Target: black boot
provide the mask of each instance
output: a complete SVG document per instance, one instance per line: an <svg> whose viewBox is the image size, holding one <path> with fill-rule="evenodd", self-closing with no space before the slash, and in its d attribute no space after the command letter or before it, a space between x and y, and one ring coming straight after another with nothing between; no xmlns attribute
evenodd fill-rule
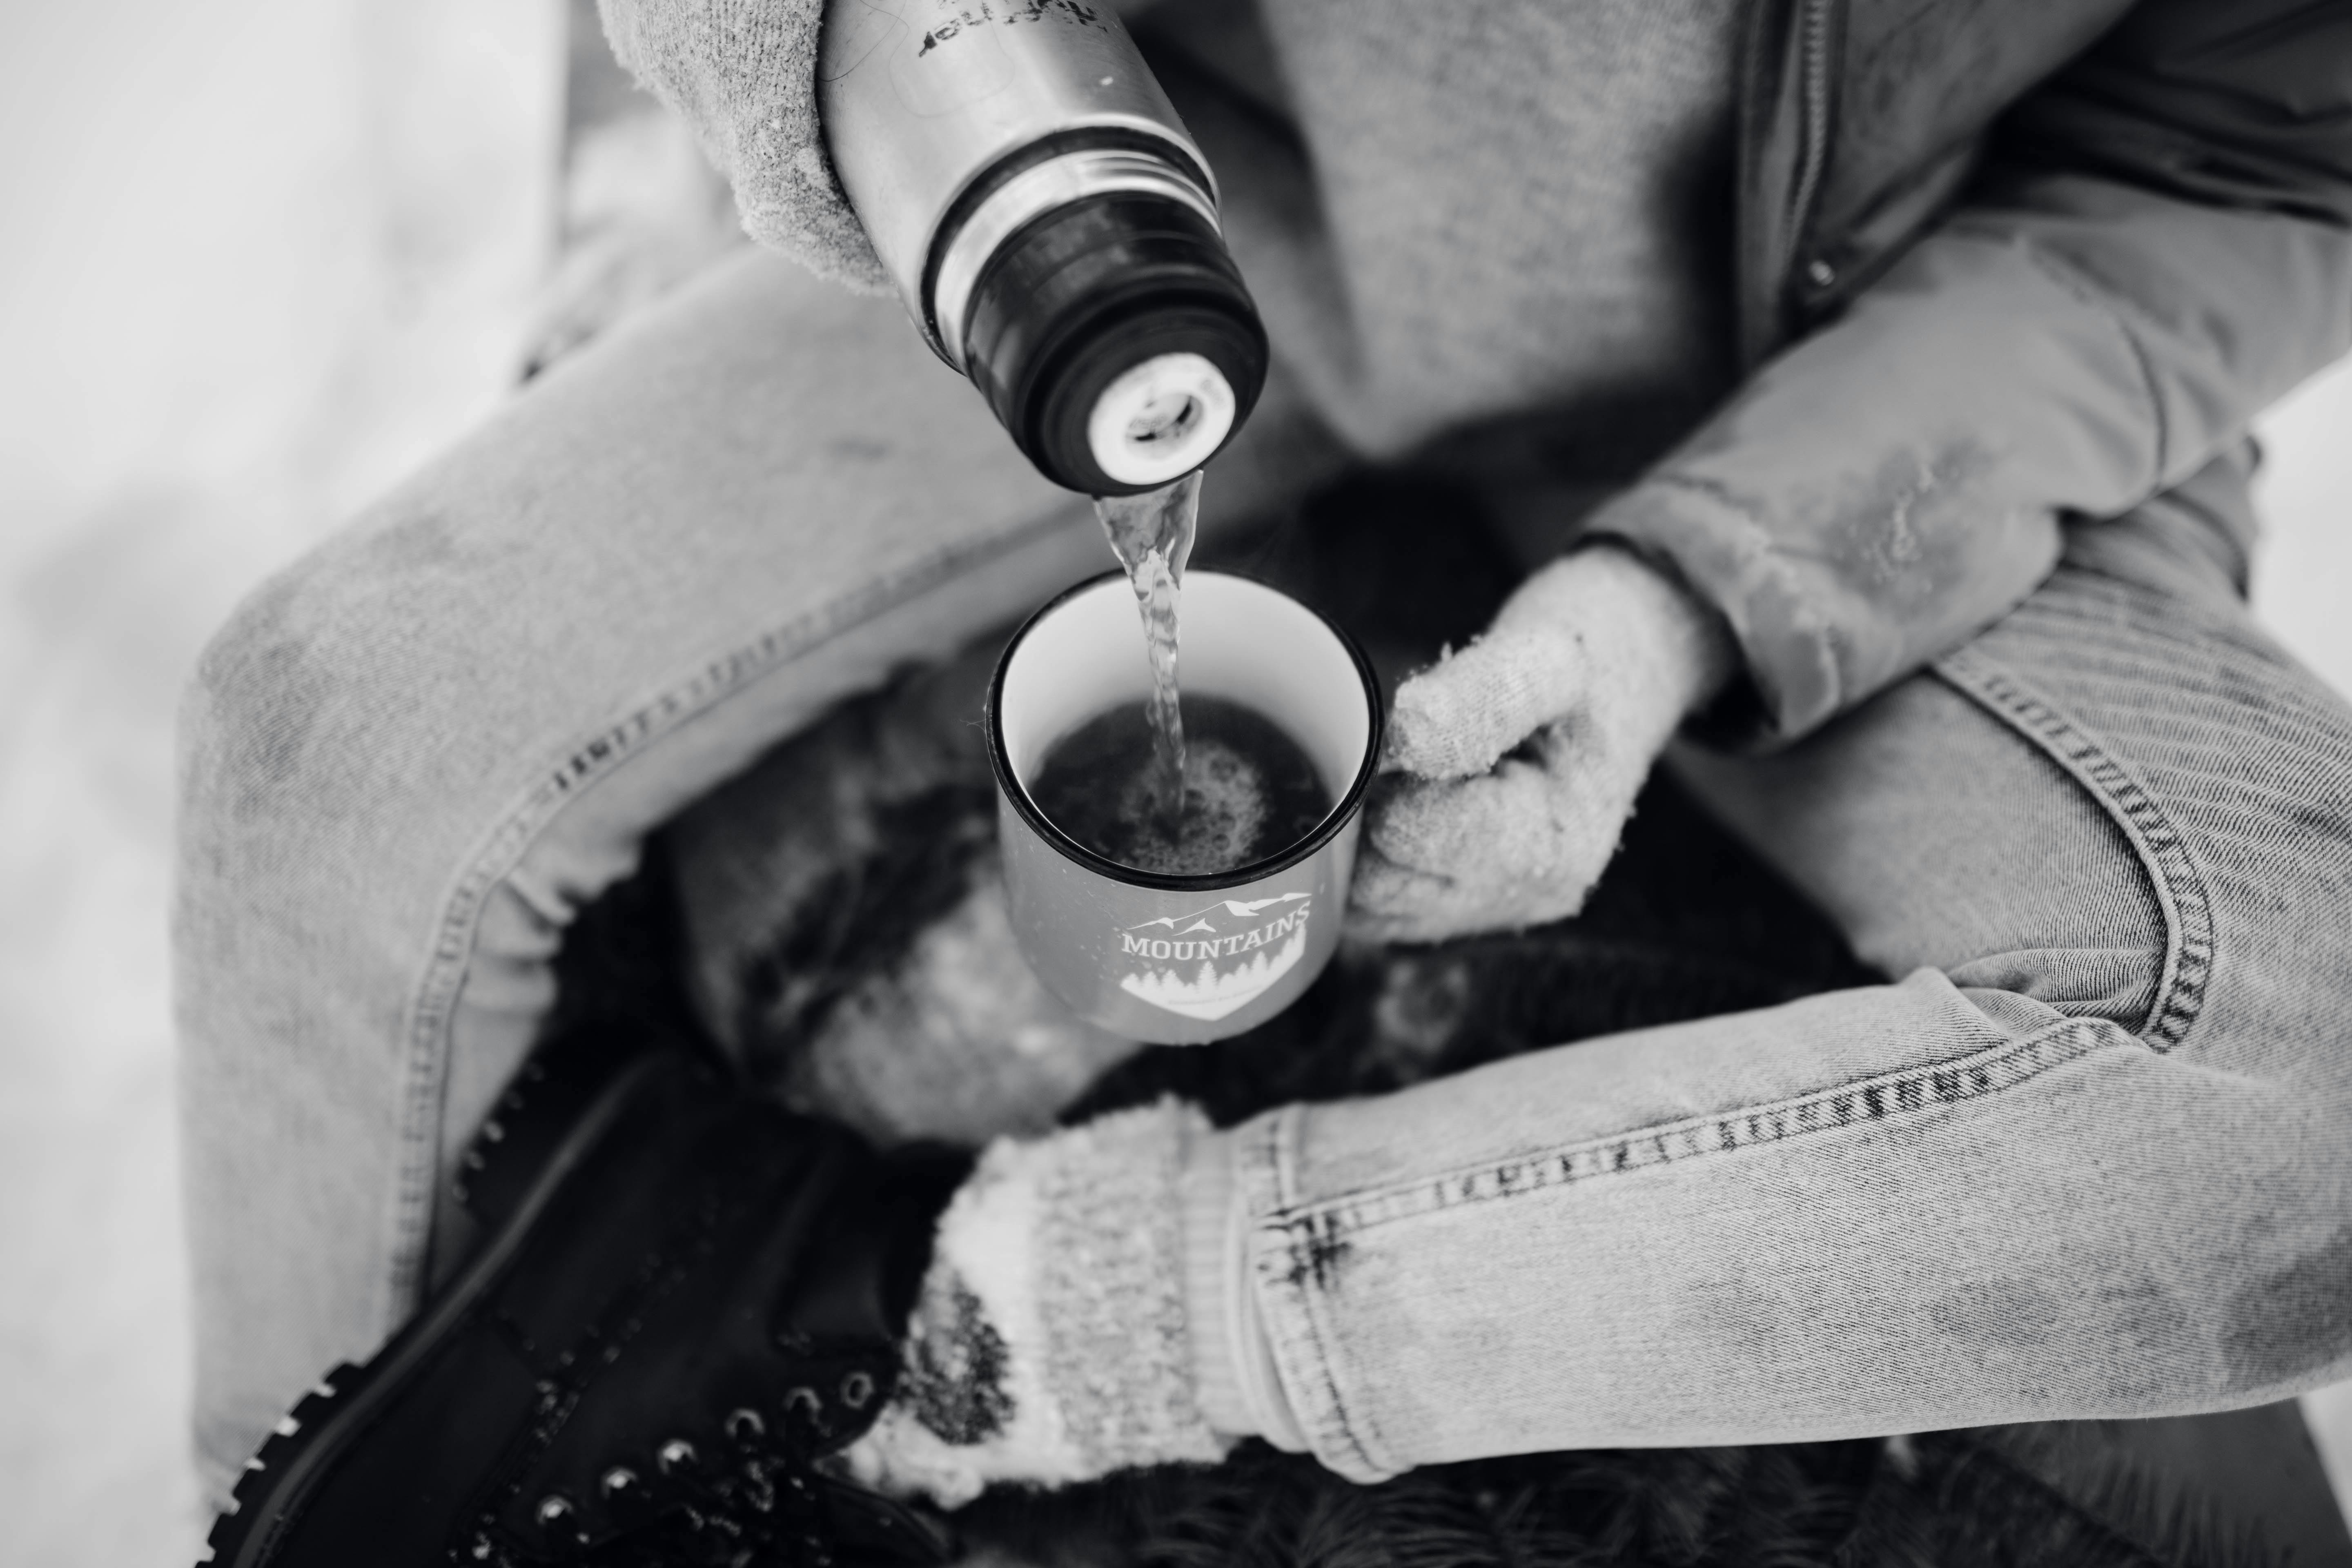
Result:
<svg viewBox="0 0 2352 1568"><path fill-rule="evenodd" d="M451 1281L365 1365L339 1367L293 1410L255 1457L209 1539L215 1568L415 1568L424 1564L843 1564L936 1563L948 1548L939 1526L845 1479L823 1460L865 1432L891 1395L898 1364L896 1343L928 1259L931 1229L966 1163L958 1156L877 1155L851 1134L744 1093L700 1056L605 1030L568 1037L529 1065L468 1155L464 1200L482 1224L481 1244Z"/></svg>

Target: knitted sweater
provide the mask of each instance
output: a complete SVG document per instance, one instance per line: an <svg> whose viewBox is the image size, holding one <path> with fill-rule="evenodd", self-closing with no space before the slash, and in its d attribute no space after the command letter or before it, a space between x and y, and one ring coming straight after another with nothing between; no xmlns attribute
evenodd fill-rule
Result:
<svg viewBox="0 0 2352 1568"><path fill-rule="evenodd" d="M1163 0L1137 24L1142 40L1222 180L1231 238L1282 357L1310 382L1318 406L1359 449L1391 453L1496 417L1535 416L1569 466L1593 477L1629 478L1728 390L1733 372L1728 244L1736 7L1731 0L1578 0L1566 5L1472 0L1435 6L1389 0Z"/></svg>

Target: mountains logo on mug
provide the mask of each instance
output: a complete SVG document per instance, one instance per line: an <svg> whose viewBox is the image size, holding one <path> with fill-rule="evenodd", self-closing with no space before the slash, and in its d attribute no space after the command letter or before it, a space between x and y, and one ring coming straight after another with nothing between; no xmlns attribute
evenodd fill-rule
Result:
<svg viewBox="0 0 2352 1568"><path fill-rule="evenodd" d="M1154 1006L1207 1022L1224 1017L1259 996L1303 959L1311 909L1311 894L1293 892L1253 900L1223 900L1191 913L1147 921L1118 933L1121 954L1148 961L1145 967L1120 977L1120 989ZM1164 928L1167 935L1138 935ZM1221 970L1219 960L1238 960Z"/></svg>

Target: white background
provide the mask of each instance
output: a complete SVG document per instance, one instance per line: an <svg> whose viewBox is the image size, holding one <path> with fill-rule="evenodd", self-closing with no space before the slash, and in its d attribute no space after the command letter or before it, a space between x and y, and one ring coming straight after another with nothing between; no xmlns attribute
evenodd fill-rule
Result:
<svg viewBox="0 0 2352 1568"><path fill-rule="evenodd" d="M0 0L0 1559L50 1568L191 1563L202 1529L184 1459L188 1356L174 1161L165 948L171 708L191 656L243 589L481 416L510 384L530 291L550 260L560 117L561 0ZM2274 626L2343 689L2352 689L2352 372L2338 369L2273 415L2264 496L2274 533L2256 595ZM2352 1468L2352 1397L2321 1411L2340 1463Z"/></svg>

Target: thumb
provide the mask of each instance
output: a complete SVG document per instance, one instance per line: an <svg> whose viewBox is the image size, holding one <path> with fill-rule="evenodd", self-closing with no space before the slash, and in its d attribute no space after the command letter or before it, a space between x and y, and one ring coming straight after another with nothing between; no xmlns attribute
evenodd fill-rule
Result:
<svg viewBox="0 0 2352 1568"><path fill-rule="evenodd" d="M1382 766L1433 780L1458 779L1483 773L1533 732L1570 711L1580 699L1588 673L1584 644L1574 633L1535 623L1498 630L1400 685L1392 704Z"/></svg>

